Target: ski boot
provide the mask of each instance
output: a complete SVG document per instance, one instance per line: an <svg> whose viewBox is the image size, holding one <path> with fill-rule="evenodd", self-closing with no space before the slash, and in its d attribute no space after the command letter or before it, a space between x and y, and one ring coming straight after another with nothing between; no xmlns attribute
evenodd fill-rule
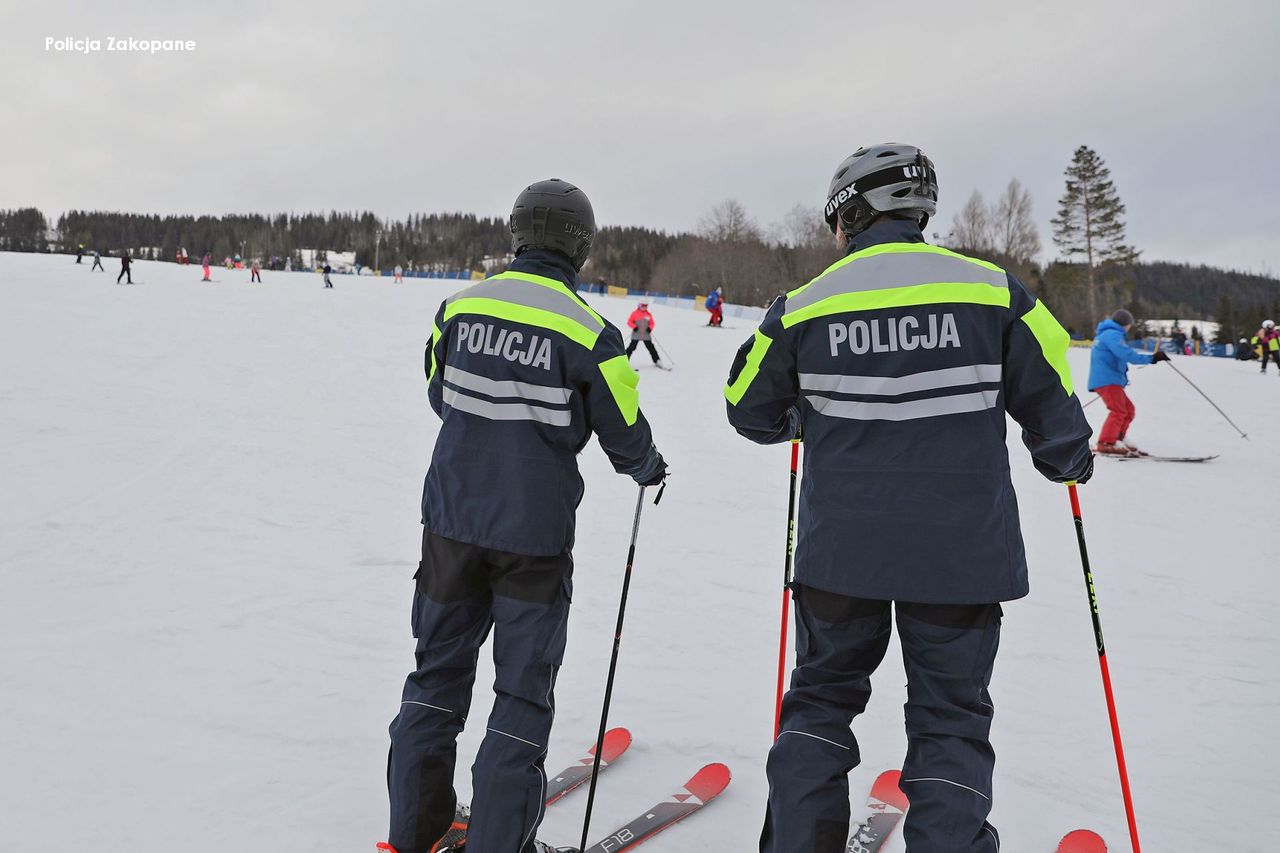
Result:
<svg viewBox="0 0 1280 853"><path fill-rule="evenodd" d="M1120 443L1105 443L1099 442L1093 451L1099 455L1120 456L1129 456L1134 455L1128 447Z"/></svg>

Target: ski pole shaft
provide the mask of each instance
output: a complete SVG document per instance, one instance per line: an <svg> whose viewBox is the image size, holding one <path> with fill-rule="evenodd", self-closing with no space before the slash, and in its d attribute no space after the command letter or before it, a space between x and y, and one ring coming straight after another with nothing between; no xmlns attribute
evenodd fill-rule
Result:
<svg viewBox="0 0 1280 853"><path fill-rule="evenodd" d="M594 757L581 840L579 850L586 850L590 823L596 791L602 754L618 660L626 607L646 487L640 486L635 511L623 582L612 651L605 691L598 735L594 751Z"/></svg>
<svg viewBox="0 0 1280 853"><path fill-rule="evenodd" d="M675 366L674 360L670 357L669 353L656 337L656 336L651 335L651 339L667 360L669 364L673 367Z"/></svg>
<svg viewBox="0 0 1280 853"><path fill-rule="evenodd" d="M1133 853L1140 853L1139 838L1115 701L1106 654L1097 598L1091 571L1084 534L1081 510L1076 483L1069 483L1068 488L1088 597L1099 660L1100 669L1109 716L1111 730Z"/></svg>
<svg viewBox="0 0 1280 853"><path fill-rule="evenodd" d="M789 610L793 566L796 520L796 500L800 441L797 437L791 443L787 538L784 566L778 668L776 691L774 741L778 736L780 731L782 703L784 693L788 642L788 633L790 621Z"/></svg>
<svg viewBox="0 0 1280 853"><path fill-rule="evenodd" d="M1225 412L1202 390L1170 361L1165 362L1181 377L1203 397L1220 414L1226 419L1229 424L1247 440L1247 434L1227 416Z"/></svg>

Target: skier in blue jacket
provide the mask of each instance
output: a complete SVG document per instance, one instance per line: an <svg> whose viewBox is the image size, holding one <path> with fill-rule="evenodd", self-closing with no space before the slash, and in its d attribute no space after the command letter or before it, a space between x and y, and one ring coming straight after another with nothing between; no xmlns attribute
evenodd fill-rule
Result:
<svg viewBox="0 0 1280 853"><path fill-rule="evenodd" d="M1088 389L1097 392L1108 408L1109 415L1099 435L1097 452L1108 455L1142 455L1138 448L1126 439L1128 429L1135 417L1136 409L1124 389L1128 384L1128 365L1133 364L1145 365L1169 360L1169 356L1158 349L1153 355L1133 349L1126 341L1126 335L1135 320L1130 312L1122 307L1098 325L1092 350Z"/></svg>
<svg viewBox="0 0 1280 853"><path fill-rule="evenodd" d="M804 287L778 298L733 361L726 393L729 421L741 435L763 444L788 441L803 427L804 463L795 563L796 664L782 708L780 733L768 757L769 795L760 853L844 853L850 817L848 775L861 758L849 725L871 698L870 678L884 658L896 620L908 680L905 713L907 745L900 786L912 804L903 825L908 850L998 853L998 837L989 822L994 755L989 736L994 709L988 688L1000 635L1001 603L1028 594L1027 566L1006 446L1007 416L1017 421L1036 468L1051 481L1085 481L1091 474L1090 434L1066 360L1069 337L1044 304L999 266L924 243L923 229L936 210L937 181L932 162L915 146L890 144L860 149L841 164L830 185L825 218L846 256Z"/></svg>

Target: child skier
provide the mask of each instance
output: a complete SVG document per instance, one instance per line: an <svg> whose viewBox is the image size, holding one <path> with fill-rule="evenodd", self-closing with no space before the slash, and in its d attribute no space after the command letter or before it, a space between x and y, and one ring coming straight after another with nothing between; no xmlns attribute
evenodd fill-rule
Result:
<svg viewBox="0 0 1280 853"><path fill-rule="evenodd" d="M626 350L628 360L639 344L643 342L651 356L654 364L661 366L658 352L651 338L655 325L652 314L648 310L647 303L641 302L628 318L628 326L632 329L631 341Z"/></svg>
<svg viewBox="0 0 1280 853"><path fill-rule="evenodd" d="M1256 337L1261 347L1261 372L1265 373L1268 362L1273 359L1276 363L1278 372L1280 372L1280 329L1276 328L1274 321L1268 319L1264 321Z"/></svg>
<svg viewBox="0 0 1280 853"><path fill-rule="evenodd" d="M711 316L708 323L709 326L718 327L722 325L723 315L723 305L722 288L718 287L710 293L706 299L705 305Z"/></svg>

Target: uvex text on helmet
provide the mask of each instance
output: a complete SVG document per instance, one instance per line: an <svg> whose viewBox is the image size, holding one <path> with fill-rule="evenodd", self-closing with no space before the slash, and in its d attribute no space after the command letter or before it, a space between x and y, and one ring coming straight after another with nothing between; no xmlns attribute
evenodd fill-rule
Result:
<svg viewBox="0 0 1280 853"><path fill-rule="evenodd" d="M532 183L516 199L509 222L513 252L518 256L527 249L550 249L568 256L577 270L581 270L587 259L596 230L593 208L585 193L574 185L557 178Z"/></svg>
<svg viewBox="0 0 1280 853"><path fill-rule="evenodd" d="M914 211L922 229L936 210L938 187L934 166L919 148L907 144L888 143L859 149L841 163L830 182L824 217L833 234L839 222L845 235L851 237L863 231L878 214L900 211Z"/></svg>

